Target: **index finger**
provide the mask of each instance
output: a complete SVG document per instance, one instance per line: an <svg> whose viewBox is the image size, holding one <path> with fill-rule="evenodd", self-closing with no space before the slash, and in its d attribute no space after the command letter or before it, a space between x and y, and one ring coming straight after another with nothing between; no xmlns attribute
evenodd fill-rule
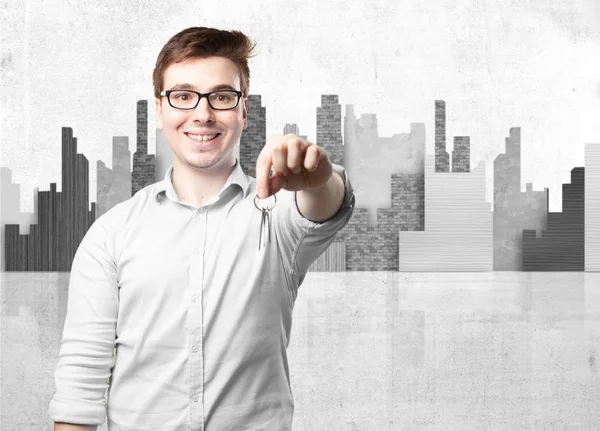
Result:
<svg viewBox="0 0 600 431"><path fill-rule="evenodd" d="M256 169L257 194L259 198L263 199L269 196L270 192L269 183L269 174L271 169L272 161L271 152L261 152L257 160Z"/></svg>

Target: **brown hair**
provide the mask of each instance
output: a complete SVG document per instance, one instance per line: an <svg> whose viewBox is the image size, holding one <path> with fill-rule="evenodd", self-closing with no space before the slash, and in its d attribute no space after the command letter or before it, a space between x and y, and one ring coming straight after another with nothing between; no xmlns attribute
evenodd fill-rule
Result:
<svg viewBox="0 0 600 431"><path fill-rule="evenodd" d="M159 98L162 90L164 73L169 65L196 57L220 56L228 58L236 64L240 73L241 90L244 97L248 96L250 74L248 64L248 59L254 56L255 45L246 35L239 31L229 31L204 27L192 27L181 31L169 39L160 52L153 73L154 97Z"/></svg>

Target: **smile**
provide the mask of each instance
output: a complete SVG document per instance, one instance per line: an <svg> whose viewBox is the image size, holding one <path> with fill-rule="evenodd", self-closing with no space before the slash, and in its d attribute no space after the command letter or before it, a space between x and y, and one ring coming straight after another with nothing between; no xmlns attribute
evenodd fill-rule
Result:
<svg viewBox="0 0 600 431"><path fill-rule="evenodd" d="M199 142L205 142L210 141L216 138L220 134L202 135L196 134L186 133L187 136L193 140Z"/></svg>

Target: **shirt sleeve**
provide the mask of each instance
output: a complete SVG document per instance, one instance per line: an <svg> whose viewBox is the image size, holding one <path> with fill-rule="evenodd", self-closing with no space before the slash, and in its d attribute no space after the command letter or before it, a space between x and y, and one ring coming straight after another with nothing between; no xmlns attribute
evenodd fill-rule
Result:
<svg viewBox="0 0 600 431"><path fill-rule="evenodd" d="M281 190L277 197L281 196L281 204L277 203L274 210L274 219L273 223L279 243L279 248L288 272L296 281L297 287L302 281L310 266L331 244L340 230L347 225L353 213L355 202L355 196L345 168L333 163L333 169L340 174L343 179L345 187L344 197L341 207L333 217L323 222L316 222L306 218L299 211L296 199L296 193L285 190Z"/></svg>
<svg viewBox="0 0 600 431"><path fill-rule="evenodd" d="M106 420L106 406L105 393L108 386L107 380L111 374L118 308L118 289L116 265L114 259L114 236L109 233L105 227L108 213L94 222L85 235L76 252L71 268L68 291L67 310L55 374L56 391L49 405L49 415L53 421L89 425L100 425Z"/></svg>

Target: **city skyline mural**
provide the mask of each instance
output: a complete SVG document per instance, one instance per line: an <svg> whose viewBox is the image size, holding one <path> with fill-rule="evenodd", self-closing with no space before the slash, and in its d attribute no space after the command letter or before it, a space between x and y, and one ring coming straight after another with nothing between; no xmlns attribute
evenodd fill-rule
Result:
<svg viewBox="0 0 600 431"><path fill-rule="evenodd" d="M600 239L597 233L599 222L593 215L598 207L598 144L586 144L586 160L590 166L572 167L571 182L562 187L563 211L549 212L549 189L534 191L530 182L521 192L521 127L511 127L505 141L505 152L495 156L493 206L486 201L485 164L480 162L472 171L470 136L453 136L453 151L448 151L446 127L446 103L442 99L434 102L434 154L424 154L427 135L425 123L411 123L411 132L387 138L378 135L376 114L364 114L356 119L353 105L346 105L344 123L338 95L323 95L317 111L317 144L326 149L332 162L346 167L355 189L357 210L352 220L338 235L336 241L311 267L312 271L516 271L598 271ZM113 136L112 169L103 161L97 160L97 194L94 202L89 195L89 160L77 150L77 140L71 127L62 127L62 190L57 192L57 183L51 183L48 191L38 189L34 215L16 211L20 206L20 186L13 182L10 168L2 166L2 187L3 271L68 271L78 245L91 224L100 216L141 189L162 179L172 159L170 149L160 130L156 130L156 154L148 154L148 100L139 100L136 106L136 150L131 158L127 136ZM256 159L266 140L267 108L262 106L261 95L249 95L249 128L242 133L237 155L245 173L254 177ZM288 123L281 132L299 132L298 124ZM37 223L29 223L29 233L21 233L21 226L33 217ZM586 201L588 212L586 236Z"/></svg>

